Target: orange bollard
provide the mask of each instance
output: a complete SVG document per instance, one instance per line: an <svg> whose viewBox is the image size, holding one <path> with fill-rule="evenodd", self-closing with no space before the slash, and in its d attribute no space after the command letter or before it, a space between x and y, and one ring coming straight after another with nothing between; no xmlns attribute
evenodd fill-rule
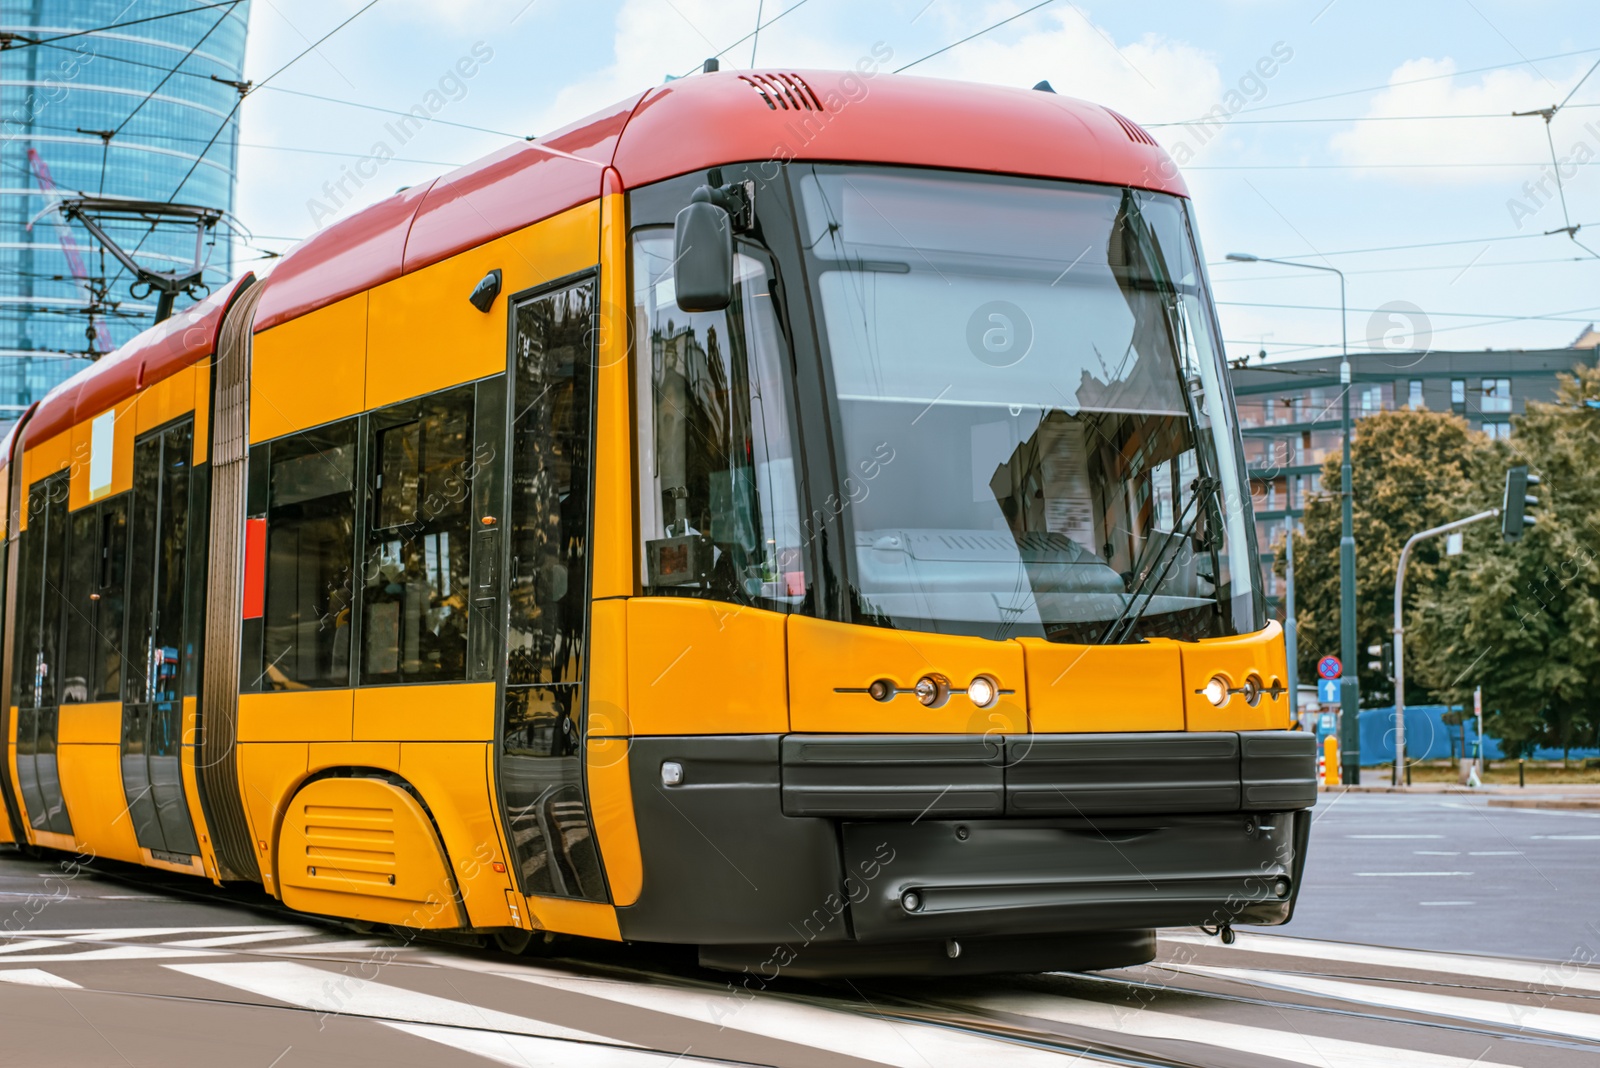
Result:
<svg viewBox="0 0 1600 1068"><path fill-rule="evenodd" d="M1338 741L1335 735L1329 734L1324 740L1324 784L1330 786L1338 785L1341 781L1339 772L1338 751Z"/></svg>

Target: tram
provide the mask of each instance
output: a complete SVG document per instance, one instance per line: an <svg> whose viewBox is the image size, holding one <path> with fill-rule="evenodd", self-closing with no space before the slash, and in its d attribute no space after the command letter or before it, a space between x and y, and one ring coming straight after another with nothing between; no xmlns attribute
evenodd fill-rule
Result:
<svg viewBox="0 0 1600 1068"><path fill-rule="evenodd" d="M536 142L520 143L324 228L281 259L148 331L57 388L24 415L4 443L3 831L22 848L107 858L226 884L255 883L291 909L404 930L471 931L514 949L560 936L697 946L702 964L755 976L990 972L1118 966L1150 959L1158 926L1286 923L1299 891L1315 789L1312 739L1289 728L1284 641L1266 614L1231 388L1187 194L1171 160L1138 125L1102 107L1053 94L858 72L720 71L672 81Z"/></svg>

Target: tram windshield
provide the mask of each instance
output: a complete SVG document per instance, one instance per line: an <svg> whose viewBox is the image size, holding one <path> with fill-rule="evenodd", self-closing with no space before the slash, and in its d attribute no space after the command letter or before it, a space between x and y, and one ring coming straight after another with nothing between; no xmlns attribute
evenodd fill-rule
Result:
<svg viewBox="0 0 1600 1068"><path fill-rule="evenodd" d="M1261 626L1262 602L1253 582L1253 534L1221 350L1185 203L1181 198L1130 189L955 173L840 166L794 167L813 301L821 319L834 396L840 515L853 550L851 581L858 619L903 629L1088 643L1160 636L1191 639L1254 631Z"/></svg>

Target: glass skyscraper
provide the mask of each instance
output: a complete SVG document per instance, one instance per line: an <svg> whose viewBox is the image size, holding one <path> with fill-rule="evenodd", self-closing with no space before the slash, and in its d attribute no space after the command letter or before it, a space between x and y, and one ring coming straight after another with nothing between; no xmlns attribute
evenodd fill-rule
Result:
<svg viewBox="0 0 1600 1068"><path fill-rule="evenodd" d="M78 222L67 227L56 213L35 220L52 202L51 183L61 196L90 195L193 204L231 211L237 158L237 84L242 78L249 0L214 7L196 0L0 0L0 427L19 416L29 403L86 365L92 354L112 350L152 323L157 296L130 293L132 278ZM195 229L129 222L106 228L146 268L173 271L194 262ZM206 282L214 288L232 274L229 234L218 226L202 248Z"/></svg>

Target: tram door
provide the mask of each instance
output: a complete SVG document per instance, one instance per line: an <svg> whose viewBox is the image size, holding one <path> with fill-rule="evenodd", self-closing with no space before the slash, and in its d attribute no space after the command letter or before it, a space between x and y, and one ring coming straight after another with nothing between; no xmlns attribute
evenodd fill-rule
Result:
<svg viewBox="0 0 1600 1068"><path fill-rule="evenodd" d="M184 793L181 774L184 675L196 662L186 630L193 422L187 419L136 440L134 450L133 493L129 537L127 619L121 749L123 787L139 846L182 864L199 852Z"/></svg>
<svg viewBox="0 0 1600 1068"><path fill-rule="evenodd" d="M62 701L82 700L62 671L64 590L69 539L68 472L64 471L34 483L27 496L27 526L21 537L18 573L18 593L13 700L17 708L17 785L32 829L71 836L72 827L64 801L57 766L59 710Z"/></svg>
<svg viewBox="0 0 1600 1068"><path fill-rule="evenodd" d="M595 280L591 278L512 303L508 411L509 501L502 529L506 615L506 659L498 757L500 794L523 893L603 901L608 897L589 815L583 772L587 653L592 435ZM479 572L478 587L495 584L492 576Z"/></svg>

